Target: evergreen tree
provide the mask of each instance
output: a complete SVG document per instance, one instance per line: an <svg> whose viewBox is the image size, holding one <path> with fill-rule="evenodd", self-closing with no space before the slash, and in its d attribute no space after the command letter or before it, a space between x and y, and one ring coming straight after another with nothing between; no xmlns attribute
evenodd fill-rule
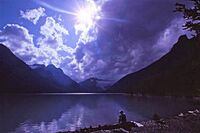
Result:
<svg viewBox="0 0 200 133"><path fill-rule="evenodd" d="M196 35L196 36L200 37L200 0L189 0L193 2L193 6L189 8L188 7L187 8L185 4L177 3L176 4L176 8L175 12L180 12L182 13L184 18L186 21L184 25L183 26L185 30L194 31Z"/></svg>

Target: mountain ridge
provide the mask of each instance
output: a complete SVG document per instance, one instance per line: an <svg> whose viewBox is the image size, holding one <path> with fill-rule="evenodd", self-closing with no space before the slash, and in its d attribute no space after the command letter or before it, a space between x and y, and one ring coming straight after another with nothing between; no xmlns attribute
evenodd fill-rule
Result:
<svg viewBox="0 0 200 133"><path fill-rule="evenodd" d="M53 80L49 80L43 77L35 72L25 63L20 59L13 54L9 48L2 44L0 44L0 91L2 93L55 93L68 92L67 88L62 87L57 85Z"/></svg>
<svg viewBox="0 0 200 133"><path fill-rule="evenodd" d="M64 73L62 69L56 67L52 64L46 65L48 66L38 64L34 64L33 66L32 64L32 68L34 71L35 72L41 76L51 81L57 82L55 83L57 84L63 88L68 88L68 91L75 92L76 92L80 91L79 84ZM33 68L34 67L36 68Z"/></svg>
<svg viewBox="0 0 200 133"><path fill-rule="evenodd" d="M127 75L116 82L109 90L109 92L114 92L131 93L135 94L154 95L195 95L199 93L200 84L198 78L200 75L200 70L197 69L200 68L200 45L197 38L188 39L186 35L184 35L179 37L178 41L167 54L162 57L148 66L136 72Z"/></svg>
<svg viewBox="0 0 200 133"><path fill-rule="evenodd" d="M109 80L101 79L95 77L91 77L91 78L85 80L81 82L79 82L80 86L81 87L83 91L96 93L100 92L104 92L105 90L109 88L111 83L109 83L113 80Z"/></svg>

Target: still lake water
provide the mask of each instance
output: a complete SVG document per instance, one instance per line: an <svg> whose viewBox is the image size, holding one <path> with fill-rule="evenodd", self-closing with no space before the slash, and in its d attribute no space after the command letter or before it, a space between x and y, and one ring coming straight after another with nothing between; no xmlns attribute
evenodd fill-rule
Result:
<svg viewBox="0 0 200 133"><path fill-rule="evenodd" d="M100 124L115 124L118 120L118 115L120 110L124 110L127 116L128 120L133 121L139 121L151 119L153 114L156 113L164 117L172 116L185 111L198 108L199 106L193 104L191 100L181 98L177 98L145 97L136 97L125 95L98 95L95 94L91 95L24 95L0 96L0 133L53 133L57 131L64 130L74 130L83 127L96 126Z"/></svg>

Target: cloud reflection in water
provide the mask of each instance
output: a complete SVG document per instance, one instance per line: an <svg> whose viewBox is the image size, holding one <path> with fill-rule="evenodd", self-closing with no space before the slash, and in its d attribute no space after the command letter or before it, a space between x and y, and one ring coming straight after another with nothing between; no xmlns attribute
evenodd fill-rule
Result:
<svg viewBox="0 0 200 133"><path fill-rule="evenodd" d="M138 121L150 119L154 113L158 113L162 116L168 116L177 114L180 112L195 108L194 105L185 99L164 98L140 97L134 97L122 95L108 95L110 96L102 95L74 95L72 96L66 95L60 96L11 96L0 97L0 104L1 105L0 111L3 117L0 117L0 125L4 125L4 127L0 127L0 131L6 133L10 131L13 133L54 133L58 131L69 130L74 130L83 127L95 126L107 124L111 124L116 123L118 118L118 114L120 110L124 110L127 115L128 120L133 120Z"/></svg>

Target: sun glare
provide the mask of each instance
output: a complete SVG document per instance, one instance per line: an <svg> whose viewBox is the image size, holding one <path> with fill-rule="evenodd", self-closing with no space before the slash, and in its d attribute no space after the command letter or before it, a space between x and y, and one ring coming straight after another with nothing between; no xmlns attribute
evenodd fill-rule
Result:
<svg viewBox="0 0 200 133"><path fill-rule="evenodd" d="M85 44L94 40L95 40L98 32L98 30L100 26L98 23L98 20L102 19L103 17L101 10L101 4L97 3L93 0L86 0L82 3L79 3L77 8L75 10L75 26L74 24L75 34L80 36L78 42L81 42Z"/></svg>
<svg viewBox="0 0 200 133"><path fill-rule="evenodd" d="M86 8L87 9L80 9L80 10L77 14L77 19L78 23L81 23L90 25L92 23L93 19L93 14L90 10Z"/></svg>
<svg viewBox="0 0 200 133"><path fill-rule="evenodd" d="M76 14L77 22L77 23L87 26L91 26L95 24L97 20L101 19L100 12L100 7L99 7L93 2L89 2L91 3L87 3L87 5L80 8Z"/></svg>

